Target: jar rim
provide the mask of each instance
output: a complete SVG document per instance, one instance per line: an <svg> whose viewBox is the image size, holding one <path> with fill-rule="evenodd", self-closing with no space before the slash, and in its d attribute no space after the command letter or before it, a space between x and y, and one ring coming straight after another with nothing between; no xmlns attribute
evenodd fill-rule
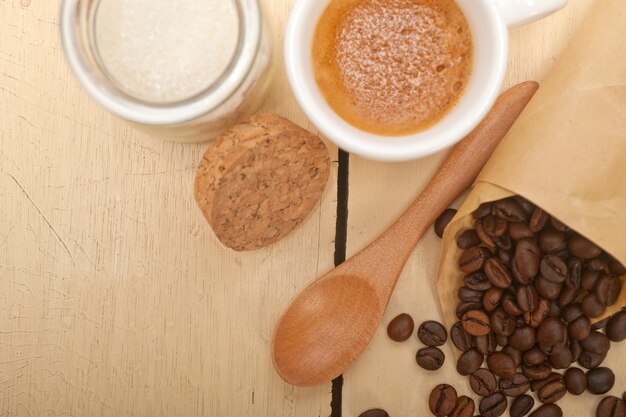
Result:
<svg viewBox="0 0 626 417"><path fill-rule="evenodd" d="M259 49L262 29L262 18L259 0L233 0L238 9L239 19L239 42L231 62L218 82L192 97L185 100L169 103L152 103L130 96L113 83L105 86L93 71L81 48L78 30L81 17L77 11L84 0L64 0L61 7L60 28L62 45L70 67L82 86L101 105L114 114L131 122L154 126L163 126L183 124L198 118L216 109L232 96L245 80L252 68Z"/></svg>

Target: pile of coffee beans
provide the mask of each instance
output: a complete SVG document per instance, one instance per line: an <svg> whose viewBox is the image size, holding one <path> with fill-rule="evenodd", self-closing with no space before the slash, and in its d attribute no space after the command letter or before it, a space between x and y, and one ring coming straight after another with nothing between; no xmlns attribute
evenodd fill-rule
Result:
<svg viewBox="0 0 626 417"><path fill-rule="evenodd" d="M611 370L602 366L612 343L626 340L626 310L594 325L591 320L602 316L608 307L616 303L622 289L622 276L626 274L625 267L596 245L538 207L519 196L480 205L473 215L475 221L473 229L465 230L457 236L456 243L462 251L458 266L466 275L458 292L457 323L450 329L450 339L462 353L457 362L457 369L460 374L469 377L472 390L482 398L478 408L483 417L500 417L506 410L511 397L510 417L524 417L534 408L535 402L529 391L534 392L542 405L532 413L531 417L562 417L562 410L555 404L567 394L580 395L585 391L601 396L613 388L616 377ZM456 411L457 392L446 384L434 389L429 402L432 413L438 417L463 415ZM598 410L598 417L619 417L624 404L616 402L615 397L606 397ZM441 234L450 220L451 211L436 222L437 234ZM571 366L576 363L585 370Z"/></svg>

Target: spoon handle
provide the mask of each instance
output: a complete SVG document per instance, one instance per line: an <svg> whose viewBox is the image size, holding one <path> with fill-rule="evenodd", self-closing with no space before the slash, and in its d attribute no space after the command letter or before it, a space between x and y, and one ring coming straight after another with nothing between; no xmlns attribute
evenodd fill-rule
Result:
<svg viewBox="0 0 626 417"><path fill-rule="evenodd" d="M425 189L416 200L405 212L384 234L354 257L355 264L366 265L369 277L381 291L380 295L382 300L390 295L405 264L420 239L440 214L465 190L471 185L497 146L510 129L539 87L536 82L528 81L511 88L501 95L486 117L475 130L454 147L443 164Z"/></svg>

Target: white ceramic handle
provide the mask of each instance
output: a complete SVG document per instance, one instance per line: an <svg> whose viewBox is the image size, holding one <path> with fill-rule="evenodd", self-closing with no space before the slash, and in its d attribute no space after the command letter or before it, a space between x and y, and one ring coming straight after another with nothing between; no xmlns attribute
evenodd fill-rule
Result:
<svg viewBox="0 0 626 417"><path fill-rule="evenodd" d="M562 8L567 4L567 0L493 0L499 9L506 22L509 27L517 27L543 18L553 13Z"/></svg>

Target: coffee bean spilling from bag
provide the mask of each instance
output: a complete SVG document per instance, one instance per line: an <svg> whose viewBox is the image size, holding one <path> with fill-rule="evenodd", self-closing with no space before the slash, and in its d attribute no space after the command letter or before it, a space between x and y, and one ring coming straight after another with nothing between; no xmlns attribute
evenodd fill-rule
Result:
<svg viewBox="0 0 626 417"><path fill-rule="evenodd" d="M481 205L473 215L475 220L474 228L461 232L456 239L458 247L463 250L459 260L459 268L466 274L458 294L457 317L459 321L450 329L450 336L455 347L463 352L457 363L458 373L469 377L472 390L482 397L479 408L482 416L499 417L506 411L509 396L513 398L510 412L513 417L522 417L531 412L534 402L527 392L534 392L542 405L530 415L536 417L561 417L563 413L556 403L567 394L579 395L586 391L595 395L606 394L615 385L615 375L609 368L601 367L613 342L626 341L626 309L594 325L591 320L599 318L618 301L623 285L622 278L626 273L625 267L599 247L538 207L519 196ZM439 386L431 396L431 409L436 416L452 409L455 399L450 388ZM598 408L598 417L613 416L621 413L621 404L613 397L607 397ZM440 401L444 391L449 392L445 407ZM587 371L571 365L576 363ZM557 370L567 370L563 375Z"/></svg>

